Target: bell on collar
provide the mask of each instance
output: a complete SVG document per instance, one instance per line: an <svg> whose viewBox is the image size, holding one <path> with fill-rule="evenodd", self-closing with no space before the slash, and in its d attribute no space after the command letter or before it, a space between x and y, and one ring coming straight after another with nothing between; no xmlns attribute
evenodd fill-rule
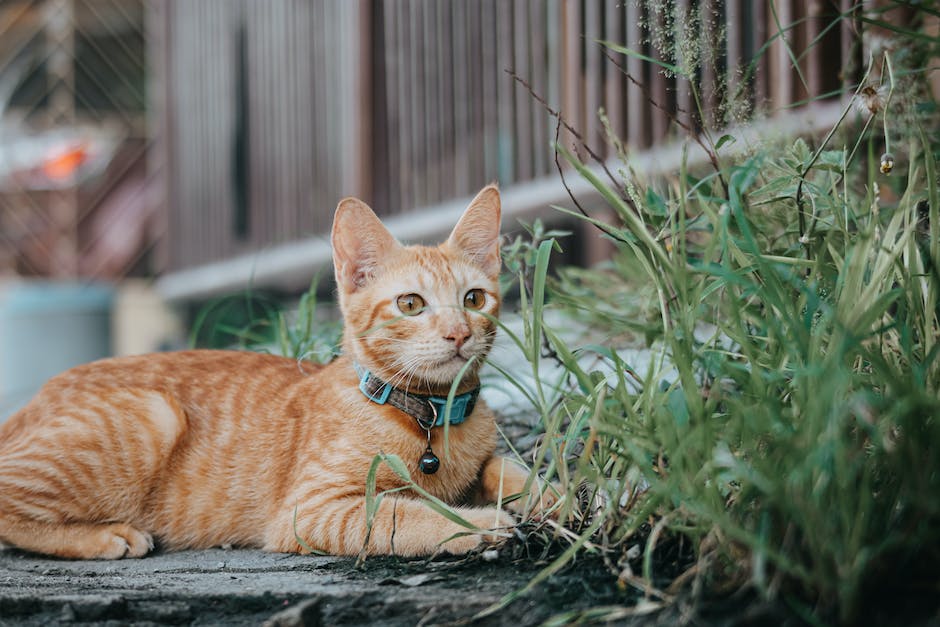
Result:
<svg viewBox="0 0 940 627"><path fill-rule="evenodd" d="M428 447L420 459L418 465L421 472L428 475L436 473L440 466L440 460L430 447L429 445Z"/></svg>

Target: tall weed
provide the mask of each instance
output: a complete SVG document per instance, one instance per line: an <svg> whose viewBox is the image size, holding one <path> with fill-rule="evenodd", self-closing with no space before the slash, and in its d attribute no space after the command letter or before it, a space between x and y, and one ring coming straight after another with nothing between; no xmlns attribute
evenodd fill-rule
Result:
<svg viewBox="0 0 940 627"><path fill-rule="evenodd" d="M799 139L784 150L768 147L737 159L725 156L712 174L682 170L671 182L650 184L634 179L606 180L561 144L557 152L599 192L618 219L604 224L587 215L618 247L609 267L592 271L561 270L559 279L524 302L528 330L538 334L569 375L570 386L547 403L537 398L556 459L568 459L570 471L557 468L566 491L569 520L591 521L590 539L618 557L623 581L635 584L637 567L648 594L656 582L653 549L665 531L694 540L698 562L680 581L708 582L714 589L747 583L770 597L781 595L844 621L856 619L867 589L885 576L900 577L916 560L940 558L940 385L938 300L940 248L936 156L940 150L928 106L890 107L895 70L886 50L880 80L872 89L889 97L857 124L852 114L868 85L859 85L838 125L815 149ZM620 338L626 329L644 338L655 356L646 372L637 372L615 343L578 347L542 319L543 310L554 305ZM603 359L607 367L591 371L583 366L586 352ZM526 353L535 369L544 351L531 341ZM634 543L645 538L643 555L627 555ZM896 155L885 155L891 133ZM545 280L536 267L534 285ZM663 600L676 590L655 592Z"/></svg>

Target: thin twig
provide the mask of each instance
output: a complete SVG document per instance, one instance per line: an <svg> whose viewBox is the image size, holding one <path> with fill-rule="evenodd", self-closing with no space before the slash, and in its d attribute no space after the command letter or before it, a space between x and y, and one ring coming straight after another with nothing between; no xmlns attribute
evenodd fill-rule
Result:
<svg viewBox="0 0 940 627"><path fill-rule="evenodd" d="M605 160L600 157L591 147L580 133L569 124L565 120L561 112L553 109L534 89L529 83L519 76L511 69L504 70L516 81L526 88L529 93L536 101L540 103L547 112L558 120L561 125L578 140L580 145L597 164L601 166L604 171L619 192L622 198L628 201L628 196L625 188L618 178L613 175L608 168Z"/></svg>
<svg viewBox="0 0 940 627"><path fill-rule="evenodd" d="M556 115L556 120L554 148L554 161L562 183L571 199L578 211L586 217L591 217L581 205L575 196L567 183L562 165L560 161L560 154L557 148L560 138L560 130L562 123L562 119L560 115Z"/></svg>
<svg viewBox="0 0 940 627"><path fill-rule="evenodd" d="M557 146L559 145L560 128L564 126L578 141L585 150L595 161L601 165L608 176L615 184L622 198L637 213L638 209L630 200L623 187L611 173L604 162L585 142L580 134L569 124L565 120L561 112L555 110L539 95L535 92L531 85L508 68L506 72L515 80L525 87L533 98L552 116L556 118L554 161L562 183L575 206L582 215L589 219L589 223L609 237L624 244L629 244L628 240L614 231L612 227L603 226L592 218L576 198L567 182Z"/></svg>

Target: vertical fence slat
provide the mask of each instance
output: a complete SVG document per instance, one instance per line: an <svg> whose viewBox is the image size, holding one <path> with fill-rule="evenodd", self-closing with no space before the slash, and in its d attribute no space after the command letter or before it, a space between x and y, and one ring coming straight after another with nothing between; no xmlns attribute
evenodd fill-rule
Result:
<svg viewBox="0 0 940 627"><path fill-rule="evenodd" d="M558 110L562 107L562 48L561 44L562 30L562 10L561 3L565 0L546 0L546 12L547 18L546 25L548 45L546 58L547 68L547 87L546 100L553 109ZM555 142L555 130L556 120L549 120L550 128L550 141ZM554 172L555 167L553 162L549 166L549 172Z"/></svg>
<svg viewBox="0 0 940 627"><path fill-rule="evenodd" d="M516 92L512 79L501 70L505 68L511 68L513 64L512 49L512 19L511 6L506 2L497 2L498 15L497 20L498 38L497 66L499 70L497 74L499 106L498 140L499 150L499 178L504 181L515 181L515 170L514 155L516 150L513 117L514 96Z"/></svg>
<svg viewBox="0 0 940 627"><path fill-rule="evenodd" d="M725 57L726 61L725 82L725 98L728 103L736 100L739 87L739 80L742 67L743 44L742 37L742 28L743 14L740 4L742 0L725 0Z"/></svg>
<svg viewBox="0 0 940 627"><path fill-rule="evenodd" d="M469 3L457 0L450 5L454 30L452 43L453 54L450 72L453 78L453 126L452 133L455 150L454 164L455 172L455 187L459 190L469 187L468 177L470 156L466 149L469 130L469 83L467 30Z"/></svg>
<svg viewBox="0 0 940 627"><path fill-rule="evenodd" d="M545 60L547 18L545 13L546 7L543 2L536 2L529 5L530 43L528 51L531 83L536 94L543 99L547 94L547 71ZM529 105L532 128L532 145L530 149L532 156L532 177L545 176L548 172L549 145L548 140L549 121L547 113L536 99L525 95Z"/></svg>
<svg viewBox="0 0 940 627"><path fill-rule="evenodd" d="M174 110L172 104L173 93L171 81L174 49L171 26L175 9L175 0L167 0L163 2L150 2L145 6L146 12L145 32L150 34L147 40L147 54L150 61L151 74L148 80L147 91L148 107L157 114L152 118L151 145L147 155L148 177L158 182L154 185L160 190L159 205L154 217L156 237L153 259L155 272L160 273L172 269L172 261L177 254L175 240L168 235L175 231L176 221L173 210L177 202L176 183L173 154L176 139Z"/></svg>
<svg viewBox="0 0 940 627"><path fill-rule="evenodd" d="M424 175L429 161L427 154L427 98L428 88L426 70L426 56L428 34L424 28L424 16L427 10L428 0L415 0L413 4L412 37L414 44L412 57L415 97L411 103L414 116L412 147L412 155L416 168L412 175L412 185L415 192L415 200L412 208L422 207L428 204L427 180Z"/></svg>
<svg viewBox="0 0 940 627"><path fill-rule="evenodd" d="M670 121L667 114L663 110L671 110L669 87L667 79L660 68L647 64L646 67L649 77L650 91L653 99L657 106L651 110L652 122L652 142L654 143L662 140L667 134ZM658 13L654 16L650 16L648 20L654 23L653 29L665 30L663 16ZM660 53L651 50L651 56L661 57Z"/></svg>
<svg viewBox="0 0 940 627"><path fill-rule="evenodd" d="M204 90L196 95L197 111L195 117L197 142L195 168L202 176L194 182L197 190L196 203L193 208L200 217L199 224L196 231L197 242L201 240L213 256L221 256L225 252L218 249L218 238L214 237L209 227L212 215L207 209L210 199L206 189L210 183L209 174L206 170L211 155L207 149L211 140L210 136L211 126L208 116L210 103ZM212 54L211 46L214 38L214 32L210 31L208 37L200 37L198 58L211 58ZM213 6L208 2L202 5L203 10L199 11L196 24L203 28L213 20ZM211 71L207 77L207 66L203 65L197 72L199 84L206 85L211 77Z"/></svg>
<svg viewBox="0 0 940 627"><path fill-rule="evenodd" d="M381 213L397 210L400 200L397 195L399 175L399 168L397 151L399 138L400 120L402 113L399 107L399 99L398 90L402 88L400 73L401 59L401 45L398 39L396 12L386 6L383 10L383 23L384 49L372 54L376 68L385 68L385 101L376 101L375 106L379 108L373 114L378 121L385 111L385 144L387 155L384 159L386 165L381 178L373 178L373 195L376 200L376 210Z"/></svg>
<svg viewBox="0 0 940 627"><path fill-rule="evenodd" d="M467 146L471 151L470 160L475 164L470 173L470 181L460 190L465 194L470 192L478 182L499 180L501 175L499 166L500 144L500 102L502 73L497 64L497 49L496 0L484 0L470 10L470 48L476 52L468 59L471 74L474 78L472 93L474 109L481 114L470 119L474 125L472 132L474 142ZM476 49L472 42L480 42L480 50ZM461 0L456 2L464 4Z"/></svg>
<svg viewBox="0 0 940 627"><path fill-rule="evenodd" d="M761 110L765 108L770 98L769 78L770 56L770 51L766 51L761 54L759 49L768 36L768 12L764 2L745 3L752 12L747 22L753 25L751 46L748 52L748 59L755 65L754 76L754 105Z"/></svg>
<svg viewBox="0 0 940 627"><path fill-rule="evenodd" d="M788 32L781 33L778 24L783 28L792 23L792 8L790 0L774 4L775 10L768 13L768 32L777 34L778 38L770 46L770 66L769 79L771 106L774 112L793 101L793 80L787 48L788 43L792 41L792 34Z"/></svg>
<svg viewBox="0 0 940 627"><path fill-rule="evenodd" d="M427 51L425 55L425 73L427 84L426 100L427 106L425 119L427 128L427 164L425 169L428 188L427 204L435 203L444 196L442 179L445 175L441 143L442 139L441 127L442 125L440 92L442 84L445 80L440 70L443 66L440 34L437 28L439 7L437 0L427 3L424 18L424 29L427 34Z"/></svg>
<svg viewBox="0 0 940 627"><path fill-rule="evenodd" d="M188 148L187 121L184 116L171 114L174 124L165 131L170 134L167 144L169 151L168 160L170 171L168 198L169 215L168 226L172 235L169 239L169 266L171 270L184 266L189 261L189 233L191 229L186 216L182 209L188 200L187 182L183 175L185 163L184 156ZM174 112L186 111L185 107L186 90L178 87L187 85L182 61L187 50L182 40L186 32L183 17L189 17L189 9L184 3L173 0L169 7L167 30L167 44L170 50L167 54L168 63L166 95L168 109Z"/></svg>
<svg viewBox="0 0 940 627"><path fill-rule="evenodd" d="M372 90L372 62L370 38L372 17L369 0L359 0L353 6L353 18L346 36L355 44L355 81L350 96L355 106L354 113L348 121L353 143L353 158L352 169L354 173L353 189L355 193L367 198L371 198L371 155L374 149L372 140L374 133L371 103L376 96Z"/></svg>
<svg viewBox="0 0 940 627"><path fill-rule="evenodd" d="M855 67L856 74L858 71L857 64L852 57L852 52L855 46L855 34L853 31L853 21L850 16L856 3L855 0L839 0L839 10L843 18L841 22L839 30L840 42L840 67L844 68L841 73L842 87L846 90L853 89L856 77L849 72L849 68Z"/></svg>
<svg viewBox="0 0 940 627"><path fill-rule="evenodd" d="M515 169L517 177L524 180L530 178L532 174L532 157L531 153L532 139L532 122L529 101L530 97L523 87L513 81L511 85L515 99ZM531 76L528 51L529 45L529 23L526 2L514 2L512 19L513 29L513 63L511 67L520 77L527 78Z"/></svg>
<svg viewBox="0 0 940 627"><path fill-rule="evenodd" d="M299 174L299 163L307 157L299 139L300 135L309 135L309 128L301 113L300 96L302 86L300 69L301 57L308 63L311 55L304 53L305 45L298 31L307 7L306 3L290 0L289 5L290 9L285 26L287 51L284 61L285 69L285 78L288 82L284 114L284 119L281 124L288 148L287 153L288 157L284 164L285 176L285 217L286 239L303 232L302 217L307 211L301 199L303 182Z"/></svg>
<svg viewBox="0 0 940 627"><path fill-rule="evenodd" d="M586 143L596 149L600 149L601 143L601 127L598 117L598 111L600 107L603 87L600 80L600 71L583 71L582 76L584 95L583 135ZM602 57L599 45L597 41L603 38L600 28L601 14L599 3L588 0L584 4L584 14L583 33L580 37L582 46L584 50L584 60L585 68L600 68L600 62Z"/></svg>
<svg viewBox="0 0 940 627"><path fill-rule="evenodd" d="M625 138L625 129L624 100L625 88L623 75L612 62L606 60L606 53L602 65L604 76L604 105L611 129L615 136L621 139ZM619 43L623 28L624 6L618 3L605 4L604 25L604 40Z"/></svg>
<svg viewBox="0 0 940 627"><path fill-rule="evenodd" d="M714 128L716 120L715 116L718 109L718 101L719 91L718 87L717 66L721 53L717 48L718 40L716 30L716 0L701 0L699 14L702 26L702 36L705 43L703 47L699 82L701 86L700 95L702 101L701 122L705 127Z"/></svg>
<svg viewBox="0 0 940 627"><path fill-rule="evenodd" d="M277 78L272 73L273 55L271 29L277 26L270 12L258 10L258 5L247 0L241 0L242 11L241 22L245 30L246 88L252 101L246 114L247 122L249 156L247 162L248 188L259 187L257 202L249 207L248 235L236 243L240 253L268 244L277 242L277 214L279 204L278 159L283 147L278 145L279 140L276 123L276 105L266 95L276 84Z"/></svg>
<svg viewBox="0 0 940 627"><path fill-rule="evenodd" d="M273 138L269 174L272 184L274 206L267 211L271 219L271 241L276 243L282 240L286 226L282 218L284 208L286 204L284 182L284 175L286 138L284 134L283 113L285 99L282 93L278 98L270 99L268 105L270 113L270 137ZM287 2L281 1L270 6L266 18L268 25L266 36L268 43L267 74L273 89L282 89L286 78L283 54L286 50L277 44L283 40L285 23L284 16Z"/></svg>
<svg viewBox="0 0 940 627"><path fill-rule="evenodd" d="M454 162L455 144L453 137L454 120L453 115L454 104L453 100L454 84L457 78L451 71L453 64L452 57L453 52L449 35L453 30L450 6L445 1L437 6L435 30L438 55L438 71L435 109L437 114L438 126L435 130L438 148L440 199L452 198L456 195Z"/></svg>
<svg viewBox="0 0 940 627"><path fill-rule="evenodd" d="M324 98L328 96L323 88L324 81L323 70L324 43L320 33L324 19L324 12L321 1L311 1L310 6L310 15L307 21L310 45L308 68L303 76L308 80L307 86L311 107L305 114L312 127L310 138L304 138L311 143L313 159L305 169L311 183L310 192L316 205L315 210L318 214L324 210L323 205L330 205L330 200L323 191L326 172L320 157L327 143L325 133Z"/></svg>
<svg viewBox="0 0 940 627"><path fill-rule="evenodd" d="M187 201L181 209L191 220L190 258L198 259L198 243L204 236L203 222L206 218L205 211L199 211L198 207L203 200L202 191L197 178L192 175L194 171L198 172L198 165L203 158L202 149L204 145L203 137L204 119L202 103L194 91L188 99L188 107L182 110L192 112L189 121L189 147L183 154L186 164L186 184L189 189ZM206 12L206 4L191 8L192 32L194 36L198 34ZM188 84L199 84L202 80L202 70L185 60L182 64L190 75ZM204 48L205 40L203 36L195 37L190 54L199 59L205 52ZM212 253L212 242L206 242L202 245Z"/></svg>
<svg viewBox="0 0 940 627"><path fill-rule="evenodd" d="M676 101L676 118L688 128L692 128L694 123L693 99L691 93L691 86L688 79L677 74L672 80ZM701 37L701 32L692 32L693 23L692 8L689 0L676 0L673 19L677 29L682 29L675 36L681 39L697 37ZM685 69L689 61L683 57L682 46L679 46L676 60L680 68Z"/></svg>
<svg viewBox="0 0 940 627"><path fill-rule="evenodd" d="M583 25L580 18L580 0L564 0L563 5L563 15L561 44L563 49L562 72L562 106L561 113L569 125L576 129L584 129L582 114L582 100L584 92L581 71L581 57ZM575 142L573 136L566 131L562 131L560 140L570 150Z"/></svg>
<svg viewBox="0 0 940 627"><path fill-rule="evenodd" d="M648 144L647 132L651 128L646 119L648 112L641 87L633 81L641 84L643 80L643 67L639 58L629 55L623 62L625 66L628 78L626 85L627 93L626 103L627 113L627 137L629 146L635 150ZM641 14L639 7L635 3L627 2L625 9L625 39L626 47L636 51L642 51L640 25Z"/></svg>
<svg viewBox="0 0 940 627"><path fill-rule="evenodd" d="M808 93L801 94L801 98L808 98L822 93L823 81L820 65L822 50L822 42L816 42L816 38L820 36L823 24L823 7L815 0L808 2L805 28L806 36L806 46L811 46L807 51L803 63L808 89Z"/></svg>
<svg viewBox="0 0 940 627"><path fill-rule="evenodd" d="M413 93L414 78L412 70L411 56L414 43L410 35L409 23L410 19L409 11L403 10L396 12L398 18L396 23L397 39L401 45L401 84L403 88L399 90L399 99L398 106L400 114L400 123L398 140L399 154L399 199L397 206L399 211L406 211L412 208L414 199L411 190L411 175L412 161L411 148L413 111L410 106L409 93ZM411 2L399 7L411 7Z"/></svg>

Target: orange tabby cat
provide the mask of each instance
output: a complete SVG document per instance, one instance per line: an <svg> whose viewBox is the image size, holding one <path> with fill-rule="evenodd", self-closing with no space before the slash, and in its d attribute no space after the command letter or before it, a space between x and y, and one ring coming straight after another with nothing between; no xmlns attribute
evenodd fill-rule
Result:
<svg viewBox="0 0 940 627"><path fill-rule="evenodd" d="M490 317L498 314L500 200L496 186L488 186L472 201L446 242L437 247L401 246L362 201L350 198L339 202L332 231L334 265L345 326L342 356L323 368L271 355L232 351L189 351L104 360L75 368L52 379L26 407L0 427L0 542L37 552L72 558L142 557L154 547L154 537L169 549L237 545L294 553L304 545L336 554L428 555L440 549L459 554L495 537L482 530L512 526L513 518L494 507L461 506L455 510L480 531L453 538L466 530L402 491L384 497L367 539L365 481L373 457L381 452L402 458L416 484L447 503L462 504L480 497L492 503L523 491L526 471L493 455L496 436L493 414L476 395L477 369L491 347L496 327ZM446 454L442 427L429 425L442 411L451 385L467 362L471 362L452 402ZM376 491L399 488L404 482L383 463L377 474ZM527 499L518 499L509 506L520 512Z"/></svg>

